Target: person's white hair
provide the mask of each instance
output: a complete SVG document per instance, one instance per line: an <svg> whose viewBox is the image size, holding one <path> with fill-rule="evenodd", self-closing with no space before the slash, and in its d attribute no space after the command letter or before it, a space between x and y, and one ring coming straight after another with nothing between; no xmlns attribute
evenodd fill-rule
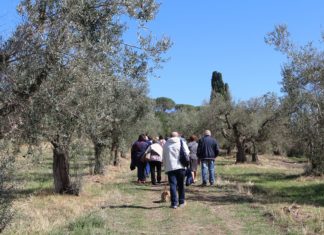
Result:
<svg viewBox="0 0 324 235"><path fill-rule="evenodd" d="M178 132L175 132L175 131L171 133L171 137L178 137L179 136Z"/></svg>
<svg viewBox="0 0 324 235"><path fill-rule="evenodd" d="M208 136L211 136L211 131L209 130L205 130L204 134Z"/></svg>

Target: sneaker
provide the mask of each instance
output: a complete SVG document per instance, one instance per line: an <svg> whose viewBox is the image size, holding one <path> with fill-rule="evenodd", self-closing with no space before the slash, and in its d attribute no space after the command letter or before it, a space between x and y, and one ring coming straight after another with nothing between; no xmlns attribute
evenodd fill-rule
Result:
<svg viewBox="0 0 324 235"><path fill-rule="evenodd" d="M213 181L211 184L210 182L210 186L213 186L214 185Z"/></svg>
<svg viewBox="0 0 324 235"><path fill-rule="evenodd" d="M207 183L202 183L201 186L203 187L207 186Z"/></svg>
<svg viewBox="0 0 324 235"><path fill-rule="evenodd" d="M179 204L179 208L184 208L186 206L186 202L185 202L181 204Z"/></svg>
<svg viewBox="0 0 324 235"><path fill-rule="evenodd" d="M175 209L177 209L177 206L175 204L174 206L172 205L171 204L170 208Z"/></svg>

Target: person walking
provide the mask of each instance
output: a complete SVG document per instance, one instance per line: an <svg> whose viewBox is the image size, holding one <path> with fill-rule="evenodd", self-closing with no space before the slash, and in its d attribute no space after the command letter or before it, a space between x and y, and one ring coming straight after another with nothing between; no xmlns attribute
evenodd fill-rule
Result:
<svg viewBox="0 0 324 235"><path fill-rule="evenodd" d="M177 209L179 207L185 207L185 192L184 188L185 168L180 162L179 157L180 159L180 153L181 143L182 141L183 150L188 156L190 152L186 143L181 140L177 132L172 132L170 137L166 142L163 147L163 162L165 169L166 174L167 173L168 177L168 181L170 186L171 204L171 208ZM178 190L178 195L176 194Z"/></svg>
<svg viewBox="0 0 324 235"><path fill-rule="evenodd" d="M137 168L137 178L138 176L137 182L140 183L145 183L146 179L145 171L145 167L147 163L142 161L141 159L149 145L146 140L146 136L144 134L140 134L142 135L139 135L138 140L132 145L131 152L131 158L132 164L136 166Z"/></svg>
<svg viewBox="0 0 324 235"><path fill-rule="evenodd" d="M159 138L159 142L162 147L163 147L163 146L166 142L166 141L162 135L160 135Z"/></svg>
<svg viewBox="0 0 324 235"><path fill-rule="evenodd" d="M197 174L198 162L197 151L198 145L197 140L198 140L197 136L193 135L192 134L189 139L188 147L190 151L190 156L189 154L190 160L190 169L192 173L193 183L195 183Z"/></svg>
<svg viewBox="0 0 324 235"><path fill-rule="evenodd" d="M211 137L211 131L209 130L205 130L204 135L198 142L197 155L199 160L201 164L202 184L202 186L207 186L207 172L208 170L209 177L209 181L210 185L214 185L215 179L215 158L218 156L219 152L218 144L215 138Z"/></svg>
<svg viewBox="0 0 324 235"><path fill-rule="evenodd" d="M147 150L146 149L146 154L149 154L149 163L151 175L151 181L152 185L160 184L161 182L161 174L162 158L163 150L161 145L160 145L156 139L153 139L153 144L149 146ZM155 174L155 168L157 173ZM157 178L156 176L157 174Z"/></svg>

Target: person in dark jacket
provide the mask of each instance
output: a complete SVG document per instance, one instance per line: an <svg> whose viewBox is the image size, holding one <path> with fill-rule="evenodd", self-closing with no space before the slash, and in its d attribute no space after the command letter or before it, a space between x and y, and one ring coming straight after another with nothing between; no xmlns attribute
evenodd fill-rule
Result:
<svg viewBox="0 0 324 235"><path fill-rule="evenodd" d="M141 161L141 158L144 154L146 150L149 145L147 141L146 140L146 136L143 134L141 134L136 142L132 145L131 152L131 158L132 164L136 166L137 168L137 175L138 179L137 182L140 183L145 183L146 179L145 170L146 162Z"/></svg>
<svg viewBox="0 0 324 235"><path fill-rule="evenodd" d="M207 184L207 170L209 174L209 181L210 185L213 185L215 181L215 159L218 155L219 151L217 140L212 137L211 138L211 134L210 130L206 130L203 137L198 141L197 156L201 164L202 186L206 186Z"/></svg>

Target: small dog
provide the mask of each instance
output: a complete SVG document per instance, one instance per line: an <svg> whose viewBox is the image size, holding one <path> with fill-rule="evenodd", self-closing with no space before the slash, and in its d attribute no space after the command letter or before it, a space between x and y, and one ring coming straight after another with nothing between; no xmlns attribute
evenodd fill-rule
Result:
<svg viewBox="0 0 324 235"><path fill-rule="evenodd" d="M164 190L161 195L161 202L166 202L170 201L170 192L166 190Z"/></svg>

